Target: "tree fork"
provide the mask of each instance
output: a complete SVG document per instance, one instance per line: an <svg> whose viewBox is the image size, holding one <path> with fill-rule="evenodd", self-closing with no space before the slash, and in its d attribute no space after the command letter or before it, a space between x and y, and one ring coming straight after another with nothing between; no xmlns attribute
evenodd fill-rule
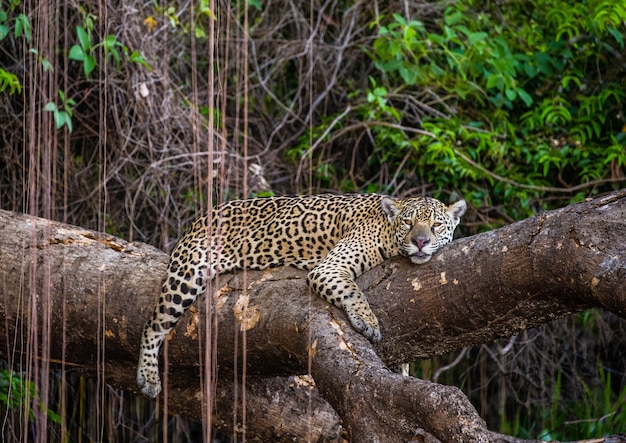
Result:
<svg viewBox="0 0 626 443"><path fill-rule="evenodd" d="M511 335L595 305L626 318L626 188L606 196L545 213L494 231L454 241L436 254L428 264L416 266L401 257L386 262L357 279L378 317L383 331L383 342L373 346L350 328L342 312L310 295L303 272L287 268L220 276L209 293L213 311L207 323L217 335L219 413L214 414L216 424L229 423L231 411L225 411L231 398L233 373L241 373L241 328L245 329L248 382L248 433L275 438L287 435L304 437L307 432L326 440L340 439L339 423L326 403L308 386L293 378L258 379L310 373L321 395L340 416L353 441L404 441L419 427L443 441L519 441L488 432L483 421L458 389L400 376L388 371L384 366L432 356ZM140 333L156 302L166 267L167 255L147 245L127 242L104 234L0 210L0 311L6 316L0 327L4 337L0 349L5 356L26 352L28 346L8 339L35 321L23 307L31 304L41 311L39 296L43 284L50 285L52 304L50 359L61 360L89 375L96 374L98 335L105 337L106 357L105 379L115 386L133 390ZM204 298L182 319L168 344L169 379L168 396L170 409L201 420L199 340L204 334ZM282 411L271 408L270 389L276 389L284 401L290 401L302 420L279 415ZM263 403L269 415L261 422ZM62 336L67 350L62 356ZM301 411L315 410L309 417ZM69 331L63 331L63 316Z"/></svg>

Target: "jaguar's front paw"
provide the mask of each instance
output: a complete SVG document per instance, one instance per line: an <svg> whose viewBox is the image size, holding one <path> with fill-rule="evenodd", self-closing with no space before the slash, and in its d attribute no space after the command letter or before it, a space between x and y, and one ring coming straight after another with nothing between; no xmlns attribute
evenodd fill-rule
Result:
<svg viewBox="0 0 626 443"><path fill-rule="evenodd" d="M382 336L376 316L372 313L361 315L355 312L348 312L348 316L353 327L357 331L374 343L380 341Z"/></svg>

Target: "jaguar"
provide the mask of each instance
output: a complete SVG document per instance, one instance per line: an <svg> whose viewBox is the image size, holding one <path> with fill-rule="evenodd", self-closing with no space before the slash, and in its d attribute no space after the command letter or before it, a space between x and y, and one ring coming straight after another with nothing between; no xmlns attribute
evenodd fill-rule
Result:
<svg viewBox="0 0 626 443"><path fill-rule="evenodd" d="M207 282L219 274L243 268L258 270L286 265L309 271L307 281L313 291L323 299L344 310L353 328L373 342L382 339L378 321L365 296L354 281L357 277L387 259L399 255L408 257L415 264L427 263L436 251L452 240L454 231L466 209L466 202L462 199L448 206L438 200L428 197L398 198L376 194L322 194L306 196L283 196L230 201L217 206L192 224L181 237L171 252L167 275L156 308L143 329L137 373L137 382L145 396L156 397L161 391L158 363L159 350L165 338L185 311L206 290Z"/></svg>

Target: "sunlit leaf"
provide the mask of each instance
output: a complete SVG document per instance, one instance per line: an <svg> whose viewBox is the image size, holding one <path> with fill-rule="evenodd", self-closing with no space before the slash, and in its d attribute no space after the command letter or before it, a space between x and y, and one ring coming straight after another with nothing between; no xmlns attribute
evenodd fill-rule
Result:
<svg viewBox="0 0 626 443"><path fill-rule="evenodd" d="M68 55L68 58L73 60L82 61L83 61L85 57L85 53L81 47L77 45L73 45L75 46L72 46Z"/></svg>

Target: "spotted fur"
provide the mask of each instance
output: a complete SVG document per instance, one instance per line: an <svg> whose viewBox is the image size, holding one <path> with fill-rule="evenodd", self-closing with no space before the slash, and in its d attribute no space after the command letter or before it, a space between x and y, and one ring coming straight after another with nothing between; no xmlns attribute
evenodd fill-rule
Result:
<svg viewBox="0 0 626 443"><path fill-rule="evenodd" d="M466 209L466 203L462 199L448 207L436 199L422 197L399 199L373 194L327 195L275 197L226 202L197 220L180 239L171 254L167 277L153 315L144 328L140 352L137 381L143 393L155 398L161 390L158 366L158 354L162 342L184 312L206 288L207 282L218 274L244 268L261 270L266 268L287 265L310 271L308 275L309 286L322 298L345 311L353 327L373 342L381 339L378 321L362 292L355 283L355 278L390 257L403 254L416 264L427 262L435 251L452 240L454 231Z"/></svg>

